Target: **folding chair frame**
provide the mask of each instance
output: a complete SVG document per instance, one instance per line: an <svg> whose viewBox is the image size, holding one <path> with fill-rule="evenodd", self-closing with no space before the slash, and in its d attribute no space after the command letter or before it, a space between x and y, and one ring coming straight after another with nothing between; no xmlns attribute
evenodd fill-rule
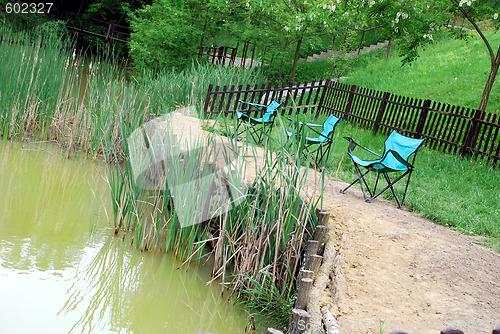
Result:
<svg viewBox="0 0 500 334"><path fill-rule="evenodd" d="M297 133L302 133L302 127L305 125L308 129L312 131L318 135L318 139L322 137L326 139L326 141L320 142L307 139L308 137L304 136L304 152L303 156L305 159L309 155L314 156L313 159L316 166L321 166L321 168L324 168L329 158L331 147L333 143L333 137L336 127L340 122L343 118L338 118L331 131L327 137L320 132L314 129L318 127L323 128L324 124L305 123L299 122L300 129ZM286 132L289 137L295 134L290 131L290 125L297 122L289 118L290 122L286 131ZM310 149L312 145L319 145L314 149ZM326 153L326 159L324 158Z"/></svg>
<svg viewBox="0 0 500 334"><path fill-rule="evenodd" d="M236 139L240 135L244 133L248 132L254 141L260 144L264 138L264 136L268 136L272 130L277 112L282 105L281 103L272 111L272 115L270 116L269 121L265 121L263 118L259 119L250 117L248 114L253 111L257 111L263 114L271 112L266 109L270 105L265 105L247 102L239 100L238 102L242 104L246 104L251 106L256 110L249 109L238 112L241 114L237 118L237 124L235 134ZM242 125L243 127L240 131L240 128Z"/></svg>
<svg viewBox="0 0 500 334"><path fill-rule="evenodd" d="M387 150L382 156L358 144L351 137L343 137L349 141L348 154L352 155L353 150L358 146L366 151L371 153L380 158L367 166L358 165L353 159L354 166L358 177L350 184L345 188L340 191L342 194L353 185L358 182L359 182L365 201L369 203L390 188L400 210L403 207L410 181L411 175L414 169L414 163L416 156L418 150L422 144L411 154L412 158L411 163L406 160L397 152L393 150ZM379 162L383 161L389 154L391 154L408 169L400 171L389 168ZM400 201L393 186L407 175L407 180L404 193L402 198ZM365 178L365 176L373 171L377 172L377 177L373 189L370 188ZM386 187L377 193L377 188L381 173L387 183ZM401 172L402 174L393 181L389 176L389 172ZM360 167L365 167L367 170L363 174ZM365 196L368 191L369 197ZM381 167L383 168L375 168L375 166Z"/></svg>

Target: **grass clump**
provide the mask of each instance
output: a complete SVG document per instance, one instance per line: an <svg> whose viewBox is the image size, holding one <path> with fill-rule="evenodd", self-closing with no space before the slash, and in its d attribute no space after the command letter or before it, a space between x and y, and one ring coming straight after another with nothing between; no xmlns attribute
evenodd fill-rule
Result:
<svg viewBox="0 0 500 334"><path fill-rule="evenodd" d="M288 327L289 319L294 303L294 296L287 295L283 296L273 280L269 272L263 272L264 279L259 281L250 276L240 276L242 287L241 292L236 300L236 304L240 305L249 310L251 319L273 319L273 326L283 330Z"/></svg>

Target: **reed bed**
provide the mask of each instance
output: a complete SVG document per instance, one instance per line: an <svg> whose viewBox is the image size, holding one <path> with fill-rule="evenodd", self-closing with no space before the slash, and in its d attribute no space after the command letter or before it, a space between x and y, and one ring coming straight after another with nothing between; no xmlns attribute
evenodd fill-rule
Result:
<svg viewBox="0 0 500 334"><path fill-rule="evenodd" d="M68 156L78 148L97 158L105 149L114 148L107 156L123 161L125 157L125 140L131 132L152 117L170 112L181 106L202 104L209 82L242 82L246 80L261 82L263 77L258 70L249 71L195 63L185 71L154 74L146 73L127 79L125 68L105 57L84 56L77 51L75 45L71 40L63 39L55 33L42 29L38 32L14 32L5 25L0 28L0 72L2 76L0 83L0 135L5 139L23 139L35 137L40 140L56 142L68 148Z"/></svg>
<svg viewBox="0 0 500 334"><path fill-rule="evenodd" d="M155 188L140 187L133 165L128 158L120 168L111 169L109 180L114 205L116 234L122 231L133 231L134 237L133 242L138 249L156 252L171 252L183 264L190 262L204 263L205 258L213 258L212 271L213 281L218 281L241 296L237 301L258 313L278 301L280 311L275 314L279 322L284 319L295 293L295 274L299 269L301 254L306 241L313 232L316 222L314 210L323 196L320 187L307 198L303 198L308 168L291 162L300 161L295 155L300 153L300 143L291 143L288 150L279 150L285 143L269 140L264 147L262 157L251 142L245 142L247 149L245 155L241 154L241 144L232 139L226 142L229 153L219 154L219 142L215 139L218 134L213 134L203 146L203 150L193 150L188 153L180 151L175 145L169 153L171 158L156 166L160 171L149 172L149 176L156 175ZM235 163L234 156L247 163L262 166L256 172L255 179L249 184L243 184L237 176L244 173L242 164ZM186 194L179 194L172 183L172 178L182 185ZM195 203L204 188L210 190L201 203ZM214 208L208 216L201 215L202 208ZM162 134L172 139L167 130ZM229 189L229 196L224 193ZM220 166L231 166L225 169Z"/></svg>

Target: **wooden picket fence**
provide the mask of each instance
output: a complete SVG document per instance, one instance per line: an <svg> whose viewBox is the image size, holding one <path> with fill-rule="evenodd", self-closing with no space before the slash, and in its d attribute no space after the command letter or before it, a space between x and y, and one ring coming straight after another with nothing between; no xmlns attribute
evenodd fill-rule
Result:
<svg viewBox="0 0 500 334"><path fill-rule="evenodd" d="M432 149L448 153L456 153L476 159L488 159L495 165L500 159L500 116L473 109L451 105L429 100L417 99L336 82L332 80L323 80L317 82L289 85L270 84L222 87L210 85L205 99L204 112L205 117L222 113L229 115L240 109L239 100L255 103L269 104L273 99L284 103L280 111L282 115L309 111L317 114L332 114L377 133L388 134L393 130L415 138L426 138L425 145Z"/></svg>

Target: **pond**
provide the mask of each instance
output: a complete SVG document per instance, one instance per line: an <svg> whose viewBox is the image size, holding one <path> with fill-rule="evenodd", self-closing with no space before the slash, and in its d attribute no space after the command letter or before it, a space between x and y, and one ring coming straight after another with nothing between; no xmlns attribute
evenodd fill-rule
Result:
<svg viewBox="0 0 500 334"><path fill-rule="evenodd" d="M243 333L247 318L227 300L229 293L223 294L218 284L206 285L211 273L201 268L184 266L178 269L180 263L175 261L167 254L154 255L150 252L140 252L126 239L115 237L112 226L113 215L103 165L83 158L67 159L58 147L46 144L24 145L0 142L0 329L1 333L189 333L208 332L217 333Z"/></svg>

